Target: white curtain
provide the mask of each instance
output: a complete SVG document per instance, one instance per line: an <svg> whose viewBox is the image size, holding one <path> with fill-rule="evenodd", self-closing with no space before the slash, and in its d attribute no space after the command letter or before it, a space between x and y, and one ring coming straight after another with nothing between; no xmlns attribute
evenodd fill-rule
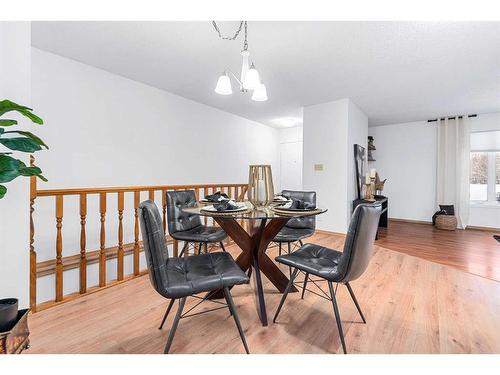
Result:
<svg viewBox="0 0 500 375"><path fill-rule="evenodd" d="M470 138L470 121L465 114L462 118L439 120L437 122L437 131L438 135L437 140L437 204L446 205L454 205L459 228L465 229L468 224L469 218L469 200Z"/></svg>

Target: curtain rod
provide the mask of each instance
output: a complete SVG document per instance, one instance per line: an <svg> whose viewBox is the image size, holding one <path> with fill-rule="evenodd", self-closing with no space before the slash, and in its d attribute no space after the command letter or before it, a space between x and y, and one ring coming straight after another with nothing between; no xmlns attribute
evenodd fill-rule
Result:
<svg viewBox="0 0 500 375"><path fill-rule="evenodd" d="M451 120L458 118L457 117L457 116L454 116L450 117L444 117L439 119L440 120L443 121L446 119ZM471 114L466 117L470 118L477 117L477 114ZM438 121L438 119L430 119L432 120L427 120L428 123L432 122L436 122ZM463 116L458 116L458 117L459 119L463 118Z"/></svg>

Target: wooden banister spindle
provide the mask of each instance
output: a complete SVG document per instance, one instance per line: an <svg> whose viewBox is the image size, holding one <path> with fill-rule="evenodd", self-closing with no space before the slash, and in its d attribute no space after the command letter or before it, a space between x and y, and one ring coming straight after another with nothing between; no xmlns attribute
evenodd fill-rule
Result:
<svg viewBox="0 0 500 375"><path fill-rule="evenodd" d="M118 204L117 202L118 210L118 239L117 262L117 280L123 280L124 274L124 260L123 237L123 221L124 199L124 192L118 192Z"/></svg>
<svg viewBox="0 0 500 375"><path fill-rule="evenodd" d="M55 297L56 302L62 301L63 297L63 275L62 252L62 230L63 208L63 195L56 195L56 207L55 211L56 219L56 228L57 232L56 237L56 279L55 277L56 283L56 299Z"/></svg>
<svg viewBox="0 0 500 375"><path fill-rule="evenodd" d="M134 191L134 238L133 261L133 265L134 275L139 275L139 226L138 217L139 209L140 195L140 191Z"/></svg>
<svg viewBox="0 0 500 375"><path fill-rule="evenodd" d="M167 207L167 199L166 190L162 190L162 210L163 220L162 225L163 223L163 229L164 235L166 235L167 221L166 213Z"/></svg>
<svg viewBox="0 0 500 375"><path fill-rule="evenodd" d="M173 255L174 257L178 257L178 241L174 239L173 242Z"/></svg>
<svg viewBox="0 0 500 375"><path fill-rule="evenodd" d="M148 199L154 201L155 191L153 190L149 190Z"/></svg>
<svg viewBox="0 0 500 375"><path fill-rule="evenodd" d="M34 240L35 230L33 217L34 209L34 205L36 197L37 187L36 182L37 176L31 176L30 179L30 244L29 248L30 254L30 305L32 312L36 312L36 300L37 278L37 272L36 268L37 256L34 245ZM34 166L34 156L30 154L30 166Z"/></svg>
<svg viewBox="0 0 500 375"><path fill-rule="evenodd" d="M86 227L87 205L87 194L83 193L80 196L80 253L79 279L80 290L80 294L86 293L87 289L87 270L86 247Z"/></svg>
<svg viewBox="0 0 500 375"><path fill-rule="evenodd" d="M99 200L100 202L99 207L100 213L100 240L99 263L99 286L102 287L106 285L106 263L105 230L106 201L106 193L101 191Z"/></svg>

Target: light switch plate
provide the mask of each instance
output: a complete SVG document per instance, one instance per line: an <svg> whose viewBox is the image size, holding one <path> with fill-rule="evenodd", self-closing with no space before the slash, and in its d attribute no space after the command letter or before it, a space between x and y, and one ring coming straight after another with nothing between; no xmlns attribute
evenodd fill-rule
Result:
<svg viewBox="0 0 500 375"><path fill-rule="evenodd" d="M323 164L314 164L314 170L317 171L323 171Z"/></svg>

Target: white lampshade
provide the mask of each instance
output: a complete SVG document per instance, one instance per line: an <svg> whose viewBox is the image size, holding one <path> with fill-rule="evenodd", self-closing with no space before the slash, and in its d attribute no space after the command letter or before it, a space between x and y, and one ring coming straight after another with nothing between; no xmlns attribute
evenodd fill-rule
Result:
<svg viewBox="0 0 500 375"><path fill-rule="evenodd" d="M243 87L248 90L254 90L259 87L261 83L260 81L260 77L258 72L255 68L254 64L252 64L250 68L246 73L245 77L245 81L243 83Z"/></svg>
<svg viewBox="0 0 500 375"><path fill-rule="evenodd" d="M224 72L219 78L215 89L215 92L222 95L228 95L232 94L232 89L230 79L228 75Z"/></svg>
<svg viewBox="0 0 500 375"><path fill-rule="evenodd" d="M264 84L260 84L253 92L252 96L252 100L257 101L264 101L268 100L267 92L266 87Z"/></svg>

